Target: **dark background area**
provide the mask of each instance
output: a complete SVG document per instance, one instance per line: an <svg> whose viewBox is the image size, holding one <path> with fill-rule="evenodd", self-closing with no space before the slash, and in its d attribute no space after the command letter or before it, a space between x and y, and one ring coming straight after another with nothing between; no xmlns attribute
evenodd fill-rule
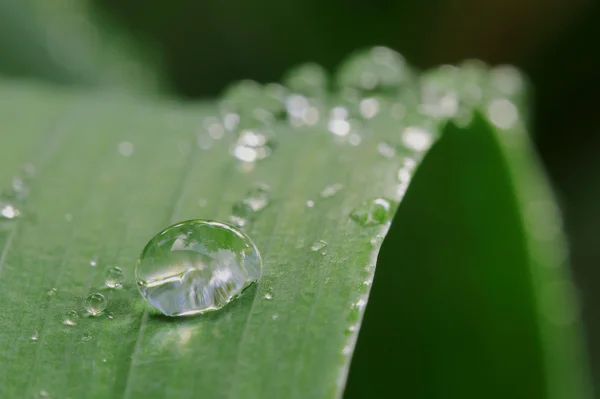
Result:
<svg viewBox="0 0 600 399"><path fill-rule="evenodd" d="M490 64L511 63L522 69L529 77L532 90L532 132L541 158L553 184L563 210L566 230L570 239L573 269L584 305L583 312L594 376L600 376L600 317L594 305L600 301L599 279L600 251L600 97L600 45L600 6L590 0L494 0L486 2L475 0L377 0L373 1L321 0L285 1L264 0L257 2L230 0L215 2L184 0L95 0L93 4L98 20L108 21L158 54L172 94L187 99L214 97L230 82L244 77L264 82L278 80L287 69L299 63L314 61L333 71L343 58L357 48L383 44L399 51L416 67L424 69L443 63L453 63L470 58L479 58ZM0 62L0 72L10 75L29 75L65 81L59 72L52 73L7 62ZM6 51L10 39L0 37L0 50ZM36 48L27 49L30 58L35 59Z"/></svg>

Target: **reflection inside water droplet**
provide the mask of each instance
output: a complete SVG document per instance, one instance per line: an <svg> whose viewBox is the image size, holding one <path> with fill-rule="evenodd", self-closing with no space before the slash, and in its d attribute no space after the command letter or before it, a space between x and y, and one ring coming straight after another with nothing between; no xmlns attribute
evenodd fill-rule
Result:
<svg viewBox="0 0 600 399"><path fill-rule="evenodd" d="M63 320L63 324L70 326L72 326L76 325L79 321L79 314L74 310L70 310L65 313Z"/></svg>
<svg viewBox="0 0 600 399"><path fill-rule="evenodd" d="M396 203L393 201L383 198L376 198L376 199L364 202L350 213L350 217L359 224L366 226L385 224L389 222L395 209Z"/></svg>

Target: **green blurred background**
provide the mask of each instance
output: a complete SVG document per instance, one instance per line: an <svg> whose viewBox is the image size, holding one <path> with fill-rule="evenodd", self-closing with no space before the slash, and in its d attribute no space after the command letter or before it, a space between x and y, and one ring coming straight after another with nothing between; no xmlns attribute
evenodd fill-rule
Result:
<svg viewBox="0 0 600 399"><path fill-rule="evenodd" d="M298 63L316 61L332 71L348 53L358 48L376 45L386 45L400 52L414 65L421 69L471 58L481 59L491 64L510 63L519 66L529 76L533 94L533 132L535 142L563 209L566 230L570 239L573 270L580 291L594 379L600 378L600 317L594 306L600 299L598 287L600 256L600 119L600 57L597 43L600 38L600 5L590 0L492 0L485 2L474 0L398 0L351 1L346 0L260 1L224 0L220 2L139 0L0 0L0 76L30 78L64 84L122 87L148 95L158 94L190 99L215 97L228 83L241 78L249 78L264 82L278 80L286 70Z"/></svg>

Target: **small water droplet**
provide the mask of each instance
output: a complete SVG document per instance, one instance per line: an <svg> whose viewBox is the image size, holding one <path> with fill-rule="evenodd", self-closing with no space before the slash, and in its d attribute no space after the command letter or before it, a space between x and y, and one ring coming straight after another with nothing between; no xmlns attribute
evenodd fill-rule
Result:
<svg viewBox="0 0 600 399"><path fill-rule="evenodd" d="M410 126L405 128L402 134L402 141L404 145L408 148L418 152L423 152L427 150L432 145L433 141L433 135L428 131L422 128L415 126Z"/></svg>
<svg viewBox="0 0 600 399"><path fill-rule="evenodd" d="M70 310L65 313L63 320L63 324L67 325L72 326L76 325L79 321L80 317L76 310Z"/></svg>
<svg viewBox="0 0 600 399"><path fill-rule="evenodd" d="M230 220L236 227L244 227L256 217L258 213L268 206L271 196L271 190L269 186L261 183L250 189L243 200L236 202L232 207L232 215L230 216Z"/></svg>
<svg viewBox="0 0 600 399"><path fill-rule="evenodd" d="M360 135L356 133L353 133L349 135L348 140L349 144L353 146L357 146L361 144L362 139Z"/></svg>
<svg viewBox="0 0 600 399"><path fill-rule="evenodd" d="M265 133L255 129L253 130L245 130L241 131L237 141L232 149L232 154L241 161L251 163L268 157L272 152L275 146L275 141Z"/></svg>
<svg viewBox="0 0 600 399"><path fill-rule="evenodd" d="M265 293L265 295L263 297L264 299L269 300L273 299L273 295L270 293Z"/></svg>
<svg viewBox="0 0 600 399"><path fill-rule="evenodd" d="M364 309L366 305L366 301L364 298L360 298L358 301L353 304L353 308L358 310L362 310Z"/></svg>
<svg viewBox="0 0 600 399"><path fill-rule="evenodd" d="M15 203L0 195L0 220L4 219L7 220L11 220L15 219L21 215L21 211L20 210Z"/></svg>
<svg viewBox="0 0 600 399"><path fill-rule="evenodd" d="M327 90L327 74L324 68L317 64L312 63L308 63L296 67L292 69L286 74L282 80L284 85L286 85L291 91L305 95L317 97L325 94Z"/></svg>
<svg viewBox="0 0 600 399"><path fill-rule="evenodd" d="M363 117L367 119L371 119L375 117L379 113L380 107L380 103L378 99L374 98L365 98L360 101L359 105L359 109L360 113Z"/></svg>
<svg viewBox="0 0 600 399"><path fill-rule="evenodd" d="M118 144L118 151L122 156L127 157L131 156L132 155L134 151L134 144L128 141L123 141Z"/></svg>
<svg viewBox="0 0 600 399"><path fill-rule="evenodd" d="M320 196L323 198L329 198L334 196L343 189L343 185L339 183L335 183L326 187L321 191Z"/></svg>
<svg viewBox="0 0 600 399"><path fill-rule="evenodd" d="M325 241L323 240L319 240L314 243L313 243L311 247L311 251L316 252L320 252L321 254L325 254L326 252L326 248L328 245L329 244Z"/></svg>
<svg viewBox="0 0 600 399"><path fill-rule="evenodd" d="M396 152L395 148L393 147L389 144L385 142L380 142L377 147L379 153L383 156L387 158L391 158L395 156Z"/></svg>
<svg viewBox="0 0 600 399"><path fill-rule="evenodd" d="M294 94L287 97L285 101L286 110L291 124L296 127L300 127L306 125L314 125L320 120L320 111L315 105L311 104L310 100L302 95Z"/></svg>
<svg viewBox="0 0 600 399"><path fill-rule="evenodd" d="M108 319L113 320L115 316L114 317L114 313L109 311L110 312L106 312L106 315Z"/></svg>
<svg viewBox="0 0 600 399"><path fill-rule="evenodd" d="M379 235L376 235L376 236L372 238L370 242L372 246L380 246L383 241L383 236Z"/></svg>
<svg viewBox="0 0 600 399"><path fill-rule="evenodd" d="M39 339L39 333L37 329L36 329L30 339L32 340L30 341L37 342Z"/></svg>
<svg viewBox="0 0 600 399"><path fill-rule="evenodd" d="M490 121L497 127L503 129L509 129L515 126L518 121L519 117L518 111L515 105L509 99L495 99L490 101L487 107L487 115Z"/></svg>
<svg viewBox="0 0 600 399"><path fill-rule="evenodd" d="M349 121L348 122L349 113L347 108L340 106L338 106L331 109L328 124L328 130L338 136L345 136L349 134L351 130L351 125Z"/></svg>
<svg viewBox="0 0 600 399"><path fill-rule="evenodd" d="M125 280L124 273L121 268L116 266L109 268L106 272L105 285L110 288L121 288Z"/></svg>
<svg viewBox="0 0 600 399"><path fill-rule="evenodd" d="M55 296L57 292L57 288L53 287L55 288L50 289L47 293L48 296Z"/></svg>
<svg viewBox="0 0 600 399"><path fill-rule="evenodd" d="M179 316L203 313L208 311L220 309L235 298L247 287L259 279L262 271L262 261L256 246L247 235L231 226L215 221L193 220L175 224L157 234L145 247L136 268L136 279L141 294L152 305L164 314L170 316Z"/></svg>
<svg viewBox="0 0 600 399"><path fill-rule="evenodd" d="M90 267L93 267L97 266L98 261L97 257L93 257L90 261L89 263Z"/></svg>
<svg viewBox="0 0 600 399"><path fill-rule="evenodd" d="M93 336L91 332L87 331L88 332L84 332L84 334L82 336L82 340L87 342L88 341L92 340Z"/></svg>
<svg viewBox="0 0 600 399"><path fill-rule="evenodd" d="M86 298L85 303L86 311L93 316L97 316L104 312L107 306L107 299L102 294L98 293L93 293Z"/></svg>
<svg viewBox="0 0 600 399"><path fill-rule="evenodd" d="M366 92L377 91L389 91L394 92L401 86L411 79L411 74L403 57L391 49L383 47L375 47L365 51L358 52L350 56L342 65L337 75L337 82L339 87L355 89Z"/></svg>
<svg viewBox="0 0 600 399"><path fill-rule="evenodd" d="M235 114L239 115L241 123L248 122L250 127L255 123L265 124L280 116L284 110L284 106L280 99L272 95L271 91L265 89L263 86L256 82L248 80L243 80L229 86L223 94L220 106L222 114Z"/></svg>
<svg viewBox="0 0 600 399"><path fill-rule="evenodd" d="M217 118L212 116L204 118L203 125L205 130L208 136L203 136L208 140L204 140L201 144L206 146L207 142L210 142L210 139L219 140L223 138L225 134L226 128L224 124Z"/></svg>
<svg viewBox="0 0 600 399"><path fill-rule="evenodd" d="M351 355L352 351L352 347L349 345L345 345L342 350L342 354L345 356L347 356Z"/></svg>
<svg viewBox="0 0 600 399"><path fill-rule="evenodd" d="M306 206L310 208L314 207L315 203L314 201L310 200L309 199L306 203Z"/></svg>
<svg viewBox="0 0 600 399"><path fill-rule="evenodd" d="M103 358L102 361L103 363L107 363L107 359L105 358Z"/></svg>
<svg viewBox="0 0 600 399"><path fill-rule="evenodd" d="M377 198L375 199L364 202L351 212L350 217L359 224L366 226L385 224L389 222L393 214L394 210L396 204L392 201L384 198Z"/></svg>
<svg viewBox="0 0 600 399"><path fill-rule="evenodd" d="M39 392L39 396L43 398L50 398L50 396L48 392L44 390L42 390Z"/></svg>
<svg viewBox="0 0 600 399"><path fill-rule="evenodd" d="M272 316L272 320L277 320L279 317L279 315L277 314L273 314Z"/></svg>

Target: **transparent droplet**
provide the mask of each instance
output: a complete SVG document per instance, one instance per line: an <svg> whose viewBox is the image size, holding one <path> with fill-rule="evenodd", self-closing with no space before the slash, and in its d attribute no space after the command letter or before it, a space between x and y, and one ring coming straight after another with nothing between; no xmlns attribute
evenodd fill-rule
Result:
<svg viewBox="0 0 600 399"><path fill-rule="evenodd" d="M67 325L72 326L76 325L79 321L80 317L78 313L74 310L70 310L65 313L63 320L63 324Z"/></svg>
<svg viewBox="0 0 600 399"><path fill-rule="evenodd" d="M299 127L306 125L314 125L320 120L320 112L318 107L309 100L309 98L299 94L292 94L285 99L285 103L286 109L290 123L294 126Z"/></svg>
<svg viewBox="0 0 600 399"><path fill-rule="evenodd" d="M272 293L270 293L268 292L264 294L263 298L267 300L269 300L273 299L273 297Z"/></svg>
<svg viewBox="0 0 600 399"><path fill-rule="evenodd" d="M15 203L4 197L4 196L0 195L0 220L4 219L5 220L11 220L15 219L21 215L21 211L20 210Z"/></svg>
<svg viewBox="0 0 600 399"><path fill-rule="evenodd" d="M42 398L50 398L50 396L48 392L44 390L42 390L39 392L39 396Z"/></svg>
<svg viewBox="0 0 600 399"><path fill-rule="evenodd" d="M279 315L277 314L273 314L272 316L272 320L277 320L279 317Z"/></svg>
<svg viewBox="0 0 600 399"><path fill-rule="evenodd" d="M383 241L383 236L379 235L376 235L376 236L372 238L370 242L372 246L377 247L375 246L380 246Z"/></svg>
<svg viewBox="0 0 600 399"><path fill-rule="evenodd" d="M132 155L134 150L134 144L128 141L123 141L118 144L118 151L122 156L127 157L131 156Z"/></svg>
<svg viewBox="0 0 600 399"><path fill-rule="evenodd" d="M271 195L270 187L264 184L258 184L247 192L246 197L242 200L235 203L232 207L232 215L230 216L230 220L236 227L244 227L256 217L258 213L268 206Z"/></svg>
<svg viewBox="0 0 600 399"><path fill-rule="evenodd" d="M88 341L92 340L93 336L91 332L87 331L88 332L84 332L84 334L82 336L82 340L87 342Z"/></svg>
<svg viewBox="0 0 600 399"><path fill-rule="evenodd" d="M110 268L106 272L105 285L110 288L118 288L122 287L125 280L124 273L120 267L115 266Z"/></svg>
<svg viewBox="0 0 600 399"><path fill-rule="evenodd" d="M495 99L490 101L486 109L489 120L497 127L503 129L509 129L515 126L518 121L519 117L518 111L515 105L509 99Z"/></svg>
<svg viewBox="0 0 600 399"><path fill-rule="evenodd" d="M306 203L306 206L310 208L314 207L315 203L314 201L310 200L309 199Z"/></svg>
<svg viewBox="0 0 600 399"><path fill-rule="evenodd" d="M220 104L221 112L226 115L233 114L239 115L239 123L249 123L251 127L254 122L263 123L268 123L282 114L284 110L284 105L279 99L271 95L263 86L256 82L248 80L244 80L230 85L222 95Z"/></svg>
<svg viewBox="0 0 600 399"><path fill-rule="evenodd" d="M356 53L352 55L343 63L338 72L337 77L337 82L339 87L357 89L364 92L377 91L395 91L404 84L412 79L410 72L403 57L391 49L383 47L374 47L374 48Z"/></svg>
<svg viewBox="0 0 600 399"><path fill-rule="evenodd" d="M363 203L351 212L350 217L355 221L362 225L367 226L385 224L389 222L393 214L395 206L395 202L384 198L378 198Z"/></svg>
<svg viewBox="0 0 600 399"><path fill-rule="evenodd" d="M333 184L326 187L321 191L320 196L323 198L329 198L334 196L343 189L343 185L339 183L335 183L337 184Z"/></svg>
<svg viewBox="0 0 600 399"><path fill-rule="evenodd" d="M296 67L290 70L284 77L282 81L292 92L301 94L312 97L316 97L324 95L327 91L327 74L324 68L317 64L312 63L308 63Z"/></svg>
<svg viewBox="0 0 600 399"><path fill-rule="evenodd" d="M86 298L85 303L86 311L93 316L97 316L104 312L107 306L107 300L103 294L97 293L93 293Z"/></svg>
<svg viewBox="0 0 600 399"><path fill-rule="evenodd" d="M314 242L311 247L311 251L316 252L320 252L321 254L325 254L327 245L329 244L325 241L323 240L319 240L315 242Z"/></svg>
<svg viewBox="0 0 600 399"><path fill-rule="evenodd" d="M89 264L92 268L93 267L97 266L98 261L97 257L93 257L90 261Z"/></svg>
<svg viewBox="0 0 600 399"><path fill-rule="evenodd" d="M37 329L36 329L30 339L31 339L31 341L37 342L39 339L39 333Z"/></svg>
<svg viewBox="0 0 600 399"><path fill-rule="evenodd" d="M229 225L217 221L191 220L173 225L164 230L149 241L142 253L136 269L136 278L140 292L151 304L165 315L174 316L197 314L219 309L241 294L242 291L260 278L262 270L262 261L256 246L246 234Z"/></svg>
<svg viewBox="0 0 600 399"><path fill-rule="evenodd" d="M419 152L423 152L429 149L433 142L433 134L427 130L419 127L413 126L408 126L402 133L402 143L408 148L415 151Z"/></svg>
<svg viewBox="0 0 600 399"><path fill-rule="evenodd" d="M349 112L346 107L338 106L331 109L328 124L328 130L334 134L338 136L345 136L349 134L351 130L351 125L348 120Z"/></svg>
<svg viewBox="0 0 600 399"><path fill-rule="evenodd" d="M251 163L268 157L272 152L275 146L274 140L267 134L257 130L242 130L232 150L232 154L241 161Z"/></svg>
<svg viewBox="0 0 600 399"><path fill-rule="evenodd" d="M48 297L49 296L55 296L57 292L57 288L53 288L51 289L47 292Z"/></svg>
<svg viewBox="0 0 600 399"><path fill-rule="evenodd" d="M393 147L389 144L385 142L380 142L377 147L379 153L383 156L387 158L391 158L395 156L396 152L395 148Z"/></svg>
<svg viewBox="0 0 600 399"><path fill-rule="evenodd" d="M380 107L380 103L378 99L374 98L365 98L360 101L359 108L360 113L363 117L367 119L371 119L375 117L379 113Z"/></svg>
<svg viewBox="0 0 600 399"><path fill-rule="evenodd" d="M110 312L106 312L106 317L111 320L113 320L115 316L114 317L114 313L109 311Z"/></svg>

